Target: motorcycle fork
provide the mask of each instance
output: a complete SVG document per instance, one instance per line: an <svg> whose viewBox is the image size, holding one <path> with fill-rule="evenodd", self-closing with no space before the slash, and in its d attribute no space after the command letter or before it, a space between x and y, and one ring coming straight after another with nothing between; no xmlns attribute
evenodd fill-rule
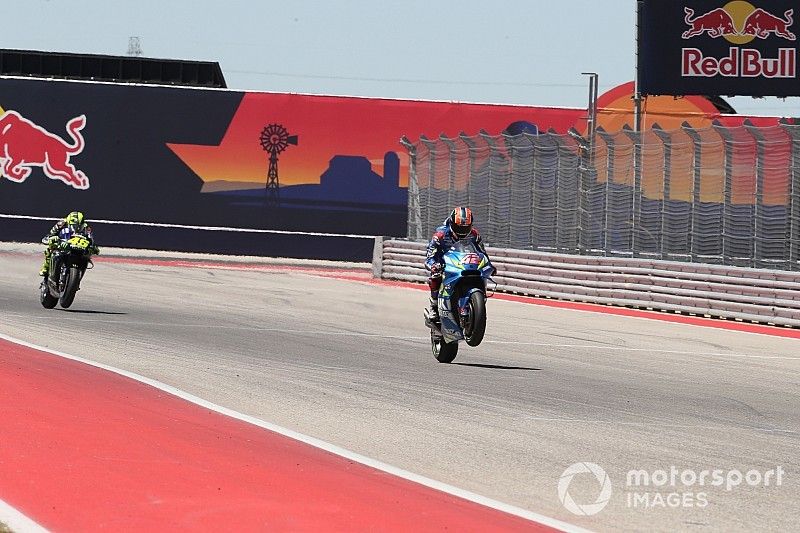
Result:
<svg viewBox="0 0 800 533"><path fill-rule="evenodd" d="M59 273L57 283L57 288L59 293L63 292L67 276L68 270L64 260L59 262Z"/></svg>
<svg viewBox="0 0 800 533"><path fill-rule="evenodd" d="M57 260L57 255L54 251L49 258L49 266L47 280L48 285L57 292L58 284L58 278L60 275L60 266Z"/></svg>

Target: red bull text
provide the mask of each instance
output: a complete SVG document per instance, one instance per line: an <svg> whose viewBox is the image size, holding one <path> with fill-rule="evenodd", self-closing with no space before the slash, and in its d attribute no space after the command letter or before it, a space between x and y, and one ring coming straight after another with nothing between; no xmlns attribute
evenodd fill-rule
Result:
<svg viewBox="0 0 800 533"><path fill-rule="evenodd" d="M733 44L725 57L706 56L701 49L694 47L682 47L681 66L681 76L686 77L732 77L797 78L797 48L780 48L770 57L765 57L759 49L741 46L755 39L779 38L788 41L795 41L797 36L789 29L793 24L793 9L786 10L781 17L741 0L736 0L697 16L692 8L684 7L685 23L690 27L680 35L686 40L701 36L708 38L724 38Z"/></svg>
<svg viewBox="0 0 800 533"><path fill-rule="evenodd" d="M766 58L761 56L761 52L756 49L731 47L727 56L722 58L706 57L700 49L694 48L682 48L682 76L713 77L717 76L740 77L791 78L796 77L796 50L791 48L779 48L777 58Z"/></svg>

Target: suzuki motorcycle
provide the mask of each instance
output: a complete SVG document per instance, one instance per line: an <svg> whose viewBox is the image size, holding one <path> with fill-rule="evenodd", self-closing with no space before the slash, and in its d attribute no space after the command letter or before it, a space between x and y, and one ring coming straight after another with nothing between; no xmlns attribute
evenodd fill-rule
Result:
<svg viewBox="0 0 800 533"><path fill-rule="evenodd" d="M94 247L91 239L78 233L73 233L69 228L65 228L58 234L62 245L51 254L48 276L43 279L40 288L40 301L43 307L51 310L58 303L64 308L69 308L72 304L86 270L92 268L93 264L91 260L92 251ZM47 237L41 241L47 244Z"/></svg>
<svg viewBox="0 0 800 533"><path fill-rule="evenodd" d="M450 363L456 358L459 342L464 339L469 346L478 346L483 339L486 326L486 285L495 271L487 256L471 242L458 242L444 254L444 266L442 283L440 287L438 300L439 320L435 321L430 318L428 309L424 310L425 325L431 329L431 346L433 355L439 362Z"/></svg>

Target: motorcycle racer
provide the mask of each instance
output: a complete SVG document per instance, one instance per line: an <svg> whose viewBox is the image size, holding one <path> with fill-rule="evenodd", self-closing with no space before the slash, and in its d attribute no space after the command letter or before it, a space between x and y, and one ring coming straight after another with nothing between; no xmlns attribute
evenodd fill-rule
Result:
<svg viewBox="0 0 800 533"><path fill-rule="evenodd" d="M40 276L46 277L49 272L50 260L53 252L66 246L66 242L61 240L59 235L63 229L68 228L71 234L79 234L85 236L92 242L90 250L91 254L99 254L99 249L94 243L92 230L87 222L83 213L79 211L71 211L64 219L60 220L52 227L48 233L42 240L47 246L44 252L44 261L39 273Z"/></svg>
<svg viewBox="0 0 800 533"><path fill-rule="evenodd" d="M455 207L443 224L435 229L427 247L425 266L429 273L428 282L430 293L429 317L433 321L439 321L438 306L438 295L442 280L442 274L444 267L443 256L454 244L462 239L468 239L483 253L487 256L481 237L477 229L473 227L473 215L471 209L467 207Z"/></svg>

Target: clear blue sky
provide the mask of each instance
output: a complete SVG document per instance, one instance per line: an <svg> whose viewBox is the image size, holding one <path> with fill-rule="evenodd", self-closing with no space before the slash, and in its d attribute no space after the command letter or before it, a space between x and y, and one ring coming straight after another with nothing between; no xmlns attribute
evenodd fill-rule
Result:
<svg viewBox="0 0 800 533"><path fill-rule="evenodd" d="M139 37L144 57L219 61L230 88L269 91L579 107L586 107L588 91L584 71L598 72L601 92L634 78L635 0L464 0L340 0L336 1L284 0L216 0L3 0L0 15L5 23L0 34L0 48L9 48L126 55L130 35ZM740 97L728 99L741 114L800 116L800 98L785 99Z"/></svg>

